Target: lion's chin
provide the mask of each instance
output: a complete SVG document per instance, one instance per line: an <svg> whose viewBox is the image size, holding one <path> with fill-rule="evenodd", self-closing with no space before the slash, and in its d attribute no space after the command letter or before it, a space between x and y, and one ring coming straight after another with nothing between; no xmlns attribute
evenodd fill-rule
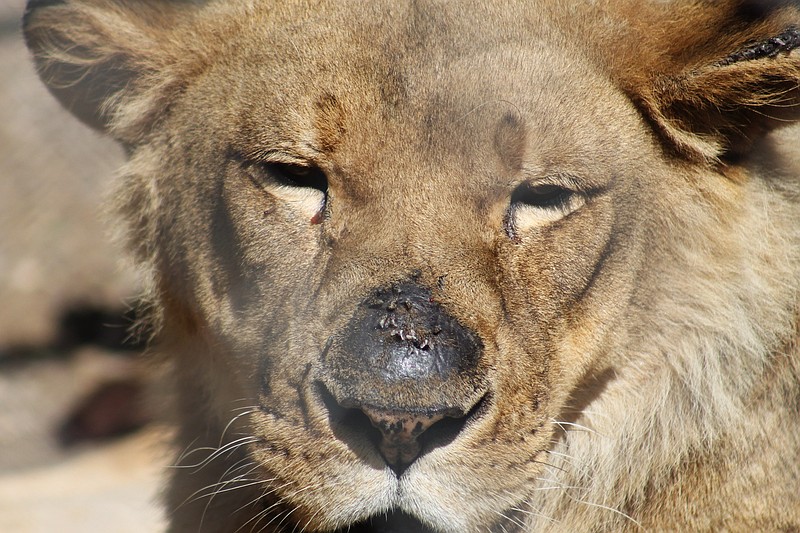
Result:
<svg viewBox="0 0 800 533"><path fill-rule="evenodd" d="M448 480L432 475L429 469L416 473L413 467L407 475L399 479L387 476L391 481L378 492L363 491L348 504L338 506L326 505L298 516L301 521L305 515L313 517L305 524L312 526L307 530L359 533L461 533L465 531L487 530L496 525L498 517L508 516L507 508L496 502L483 501L479 495L471 495L447 486ZM517 521L510 521L503 529L512 532Z"/></svg>

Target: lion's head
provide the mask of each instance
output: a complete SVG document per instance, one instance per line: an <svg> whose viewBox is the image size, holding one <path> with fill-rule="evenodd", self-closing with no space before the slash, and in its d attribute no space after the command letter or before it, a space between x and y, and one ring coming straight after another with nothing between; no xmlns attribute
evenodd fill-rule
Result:
<svg viewBox="0 0 800 533"><path fill-rule="evenodd" d="M747 440L753 405L783 404L762 390L769 381L797 394L796 362L776 370L770 361L794 339L800 270L800 202L796 155L781 149L769 131L799 117L800 14L786 3L724 2L523 2L476 6L469 3L187 2L72 0L30 3L24 27L41 74L55 95L83 120L119 139L131 156L120 178L118 209L127 224L129 245L152 277L161 350L173 360L179 394L182 455L168 495L174 530L445 531L621 528L679 518L667 498L722 448Z"/></svg>

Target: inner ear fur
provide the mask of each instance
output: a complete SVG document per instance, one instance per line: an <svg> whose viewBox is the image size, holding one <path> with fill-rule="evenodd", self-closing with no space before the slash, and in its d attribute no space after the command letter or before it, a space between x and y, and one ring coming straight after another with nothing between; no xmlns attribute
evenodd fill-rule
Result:
<svg viewBox="0 0 800 533"><path fill-rule="evenodd" d="M648 92L643 94L640 102L642 107L659 132L678 152L692 159L713 161L722 158L734 158L747 152L753 141L770 130L800 118L800 53L793 51L800 46L800 30L789 28L778 35L748 45L714 63L672 76L657 78Z"/></svg>
<svg viewBox="0 0 800 533"><path fill-rule="evenodd" d="M180 68L187 62L175 54L185 52L176 42L174 29L179 20L186 19L191 5L187 2L173 2L162 0L33 0L28 2L23 20L23 29L27 45L33 55L38 73L50 90L63 105L84 122L95 128L108 133L127 144L134 144L144 136L153 123L165 110L175 93L179 92L185 82L185 74Z"/></svg>

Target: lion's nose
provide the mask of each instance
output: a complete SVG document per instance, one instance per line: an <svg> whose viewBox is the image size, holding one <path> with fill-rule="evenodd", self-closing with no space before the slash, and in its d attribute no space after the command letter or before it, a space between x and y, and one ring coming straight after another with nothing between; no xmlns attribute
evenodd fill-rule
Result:
<svg viewBox="0 0 800 533"><path fill-rule="evenodd" d="M323 355L324 384L334 402L340 407L362 412L380 433L378 447L385 460L397 471L412 463L422 450L424 441L447 441L432 429L451 428L450 433L460 430L466 416L485 393L485 372L481 363L483 346L478 336L448 313L432 296L430 290L414 282L402 282L377 290L359 306L354 316L340 334L334 337Z"/></svg>

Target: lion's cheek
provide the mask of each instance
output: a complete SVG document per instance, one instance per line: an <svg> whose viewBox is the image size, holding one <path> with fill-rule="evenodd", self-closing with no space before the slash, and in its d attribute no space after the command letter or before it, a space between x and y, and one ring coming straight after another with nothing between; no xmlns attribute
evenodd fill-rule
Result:
<svg viewBox="0 0 800 533"><path fill-rule="evenodd" d="M552 225L520 236L518 241L505 243L498 248L498 263L502 266L499 283L510 325L498 334L498 338L507 337L510 348L501 351L502 364L519 365L519 352L533 360L532 375L542 376L538 380L546 382L552 403L567 401L572 390L589 370L601 371L612 363L607 349L610 337L624 334L624 317L629 305L636 274L644 265L639 242L631 232L631 222L619 213L631 211L622 206L613 205L610 199L601 196L581 209Z"/></svg>

